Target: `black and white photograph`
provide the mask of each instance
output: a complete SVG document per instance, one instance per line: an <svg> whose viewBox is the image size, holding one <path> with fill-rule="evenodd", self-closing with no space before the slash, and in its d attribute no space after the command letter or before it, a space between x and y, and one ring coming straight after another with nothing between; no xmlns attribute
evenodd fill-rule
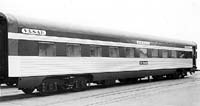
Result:
<svg viewBox="0 0 200 106"><path fill-rule="evenodd" d="M0 0L0 106L200 106L200 52L199 48L200 42L200 0Z"/></svg>

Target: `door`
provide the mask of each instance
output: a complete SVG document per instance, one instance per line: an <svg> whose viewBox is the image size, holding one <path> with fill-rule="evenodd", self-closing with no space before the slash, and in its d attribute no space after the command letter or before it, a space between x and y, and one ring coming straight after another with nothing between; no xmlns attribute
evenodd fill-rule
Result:
<svg viewBox="0 0 200 106"><path fill-rule="evenodd" d="M7 22L5 17L0 15L0 80L2 81L6 78L8 77L8 43L7 28Z"/></svg>

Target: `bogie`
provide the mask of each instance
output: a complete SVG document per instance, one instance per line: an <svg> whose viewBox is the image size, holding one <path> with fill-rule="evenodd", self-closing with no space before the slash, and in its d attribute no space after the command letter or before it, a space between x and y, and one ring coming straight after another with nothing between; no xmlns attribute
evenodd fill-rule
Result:
<svg viewBox="0 0 200 106"><path fill-rule="evenodd" d="M42 94L46 94L53 93L60 91L61 91L65 88L63 88L64 84L62 80L56 79L46 78L48 79L43 80L41 85L39 86L37 90Z"/></svg>
<svg viewBox="0 0 200 106"><path fill-rule="evenodd" d="M76 91L75 92L86 90L88 88L88 84L86 83L88 83L88 79L84 77L80 77L76 78L76 77L72 80L71 84L72 82L73 88L72 86L72 91Z"/></svg>
<svg viewBox="0 0 200 106"><path fill-rule="evenodd" d="M66 76L68 77L64 77L48 78L42 81L42 82L38 88L37 89L40 93L40 94L44 95L54 93L61 92L69 90L76 91L76 92L78 91L82 91L88 88L89 86L89 81L87 77L72 77Z"/></svg>

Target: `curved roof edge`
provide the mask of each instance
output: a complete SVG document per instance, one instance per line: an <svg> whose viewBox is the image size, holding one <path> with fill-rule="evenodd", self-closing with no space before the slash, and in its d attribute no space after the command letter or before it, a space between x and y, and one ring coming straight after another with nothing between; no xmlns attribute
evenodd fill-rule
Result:
<svg viewBox="0 0 200 106"><path fill-rule="evenodd" d="M153 41L158 42L171 43L185 45L197 46L197 43L190 41L180 40L168 38L156 36L153 36L144 34L130 33L119 31L110 30L104 29L97 29L99 28L80 26L74 25L67 23L59 23L54 21L50 22L45 20L41 20L30 18L29 18L25 16L24 17L12 14L4 14L0 12L0 15L7 17L8 22L13 23L11 24L15 23L18 25L22 25L29 27L29 26L32 27L49 30L64 32L72 32L91 35L98 35L106 37L126 39L132 40L134 39L138 39L146 41Z"/></svg>

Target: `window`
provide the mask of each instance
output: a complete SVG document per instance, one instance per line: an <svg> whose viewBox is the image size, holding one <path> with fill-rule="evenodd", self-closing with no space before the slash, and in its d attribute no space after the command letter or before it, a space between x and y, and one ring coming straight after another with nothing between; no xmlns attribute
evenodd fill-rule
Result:
<svg viewBox="0 0 200 106"><path fill-rule="evenodd" d="M101 57L102 55L102 48L97 46L91 46L90 49L90 56L93 57Z"/></svg>
<svg viewBox="0 0 200 106"><path fill-rule="evenodd" d="M134 54L135 49L133 48L126 48L126 57L136 57L134 56L135 52Z"/></svg>
<svg viewBox="0 0 200 106"><path fill-rule="evenodd" d="M147 58L148 57L147 54L147 49L143 48L138 48L137 50L136 48L137 56L138 57L143 58Z"/></svg>
<svg viewBox="0 0 200 106"><path fill-rule="evenodd" d="M178 53L178 58L192 58L192 52L186 51L180 51L176 52Z"/></svg>
<svg viewBox="0 0 200 106"><path fill-rule="evenodd" d="M183 51L178 51L178 58L185 58L185 52Z"/></svg>
<svg viewBox="0 0 200 106"><path fill-rule="evenodd" d="M171 57L173 58L177 58L177 51L173 50L171 52Z"/></svg>
<svg viewBox="0 0 200 106"><path fill-rule="evenodd" d="M159 57L158 53L158 49L152 49L152 58L158 58Z"/></svg>
<svg viewBox="0 0 200 106"><path fill-rule="evenodd" d="M109 56L112 57L119 57L119 48L117 47L110 47L109 50Z"/></svg>
<svg viewBox="0 0 200 106"><path fill-rule="evenodd" d="M46 42L39 42L39 56L55 56L56 54L56 47L54 43Z"/></svg>
<svg viewBox="0 0 200 106"><path fill-rule="evenodd" d="M70 57L80 57L81 55L81 46L78 44L67 44L66 47L66 55Z"/></svg>
<svg viewBox="0 0 200 106"><path fill-rule="evenodd" d="M162 58L168 58L168 50L162 50Z"/></svg>
<svg viewBox="0 0 200 106"><path fill-rule="evenodd" d="M186 51L185 52L185 58L192 58L192 52Z"/></svg>
<svg viewBox="0 0 200 106"><path fill-rule="evenodd" d="M8 46L9 51L8 49L9 52L9 55L18 55L18 40L10 39L8 41L9 45L8 43L9 48ZM1 35L0 34L0 36L1 36Z"/></svg>

